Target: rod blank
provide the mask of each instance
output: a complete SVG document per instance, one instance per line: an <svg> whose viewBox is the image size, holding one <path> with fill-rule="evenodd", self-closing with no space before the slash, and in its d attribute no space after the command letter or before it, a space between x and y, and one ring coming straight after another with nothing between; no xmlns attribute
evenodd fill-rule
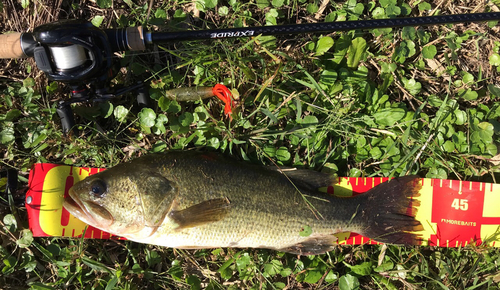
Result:
<svg viewBox="0 0 500 290"><path fill-rule="evenodd" d="M422 26L437 25L457 23L464 23L490 21L500 20L500 12L490 12L486 13L479 13L431 16L384 19L365 20L332 22L297 24L274 26L248 27L240 28L217 29L186 31L157 33L159 32L149 32L145 39L151 44L161 43L175 41L182 41L225 38L246 37L261 35L287 35L311 33L319 33L354 30L358 29L362 30L382 28L412 26Z"/></svg>

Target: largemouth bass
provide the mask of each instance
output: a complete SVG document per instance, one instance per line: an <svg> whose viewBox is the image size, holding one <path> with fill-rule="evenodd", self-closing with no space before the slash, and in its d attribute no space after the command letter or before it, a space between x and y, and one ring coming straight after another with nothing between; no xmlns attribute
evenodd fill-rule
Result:
<svg viewBox="0 0 500 290"><path fill-rule="evenodd" d="M415 176L401 177L379 185L366 193L349 198L342 198L320 192L318 188L331 185L334 181L330 175L310 170L279 170L240 162L215 153L185 152L174 152L146 155L91 176L74 185L64 203L64 207L74 216L95 227L133 241L176 248L193 249L221 247L266 248L303 255L323 253L332 249L336 244L336 233L351 231L384 243L412 245L420 243L419 236L413 232L422 230L422 225L414 218L420 202L412 198L418 196L420 185ZM311 229L312 233L306 236L303 229Z"/></svg>

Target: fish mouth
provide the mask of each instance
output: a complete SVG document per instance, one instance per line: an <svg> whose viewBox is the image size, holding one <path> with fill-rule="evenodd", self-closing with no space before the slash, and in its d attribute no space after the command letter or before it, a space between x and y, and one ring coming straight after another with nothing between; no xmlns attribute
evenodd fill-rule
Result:
<svg viewBox="0 0 500 290"><path fill-rule="evenodd" d="M64 199L63 206L69 213L81 220L87 224L94 226L98 228L103 228L111 225L114 220L112 216L108 211L98 204L91 201L83 202L78 198L76 197L74 192L71 187L68 196ZM99 219L95 219L94 214L99 216Z"/></svg>

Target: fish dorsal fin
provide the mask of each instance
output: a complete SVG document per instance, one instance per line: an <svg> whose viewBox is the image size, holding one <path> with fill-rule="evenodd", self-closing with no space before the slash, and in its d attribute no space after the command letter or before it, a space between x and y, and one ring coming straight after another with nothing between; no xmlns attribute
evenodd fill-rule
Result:
<svg viewBox="0 0 500 290"><path fill-rule="evenodd" d="M229 213L230 207L230 202L228 198L224 197L224 198L211 199L194 205L181 210L172 210L168 213L168 217L170 218L178 225L177 230L199 226L201 225L218 221L222 219Z"/></svg>
<svg viewBox="0 0 500 290"><path fill-rule="evenodd" d="M322 254L328 251L333 250L337 241L337 237L333 235L321 235L317 236L311 236L306 240L296 244L289 247L278 249L277 250L284 252L300 255L313 255Z"/></svg>
<svg viewBox="0 0 500 290"><path fill-rule="evenodd" d="M332 175L312 170L306 169L300 169L285 167L279 167L281 168L274 167L270 167L271 170L277 171L288 177L297 187L309 190L314 191L322 187L327 187L332 185L336 183L336 178Z"/></svg>

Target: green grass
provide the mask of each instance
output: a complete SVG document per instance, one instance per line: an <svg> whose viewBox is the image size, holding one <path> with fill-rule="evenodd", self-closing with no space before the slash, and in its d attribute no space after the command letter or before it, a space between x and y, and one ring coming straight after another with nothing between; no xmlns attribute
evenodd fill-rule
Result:
<svg viewBox="0 0 500 290"><path fill-rule="evenodd" d="M139 80L150 79L155 108L138 110L132 95L90 109L88 104L75 105L79 135L63 136L55 110L57 101L65 97L65 86L47 81L31 60L1 60L0 134L2 167L19 169L24 186L30 166L38 161L100 167L108 167L148 152L197 147L206 150L217 150L251 162L313 168L341 176L394 176L417 174L423 177L495 182L498 175L497 147L499 143L500 45L496 23L450 25L422 28L385 29L316 35L268 37L166 44L145 53L125 53L120 60L125 67L113 82L120 84L131 84ZM31 239L24 208L15 206L13 199L2 197L9 206L0 205L0 253L1 263L0 286L41 289L77 288L94 289L192 288L227 289L251 288L256 289L332 289L402 289L497 289L500 278L500 250L482 247L450 248L378 246L342 246L324 255L300 257L268 250L224 249L185 251L120 241L49 239ZM484 4L467 1L434 2L414 1L362 1L332 2L321 12L321 1L261 0L248 2L204 0L193 6L190 1L138 2L105 0L84 3L28 0L14 5L3 2L2 31L20 31L59 19L83 17L104 28L143 24L152 29L165 30L264 25L314 21L317 12L319 21L335 21L435 14L465 13ZM211 86L221 82L238 92L240 104L232 122L224 117L221 103L216 99L186 103L169 102L163 96L165 90L193 86ZM22 197L25 191L23 187L11 197ZM496 8L494 2L480 11Z"/></svg>

